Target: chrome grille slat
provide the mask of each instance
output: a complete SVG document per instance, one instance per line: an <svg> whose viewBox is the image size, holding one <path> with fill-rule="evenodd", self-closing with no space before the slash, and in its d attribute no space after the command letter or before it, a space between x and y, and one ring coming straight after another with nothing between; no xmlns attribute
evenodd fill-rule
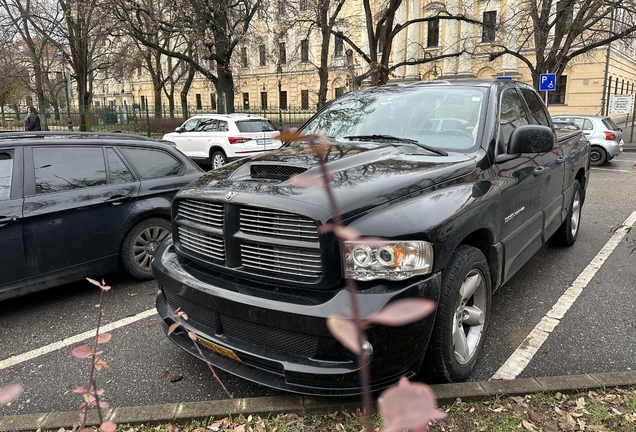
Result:
<svg viewBox="0 0 636 432"><path fill-rule="evenodd" d="M206 225L218 227L222 227L223 223L223 205L192 200L184 200L179 203L178 214L185 219Z"/></svg>
<svg viewBox="0 0 636 432"><path fill-rule="evenodd" d="M240 222L242 231L247 233L260 235L279 236L293 239L318 241L318 235L317 228L313 220L300 215L290 213L264 209L250 208L241 208Z"/></svg>
<svg viewBox="0 0 636 432"><path fill-rule="evenodd" d="M182 246L192 251L216 260L225 260L225 247L222 239L200 231L191 228L180 226L178 229L180 243L181 241Z"/></svg>
<svg viewBox="0 0 636 432"><path fill-rule="evenodd" d="M244 243L241 248L242 256L242 262L244 267L279 273L299 275L305 277L319 277L322 272L322 264L320 255L304 249L283 248L274 246L267 246L249 243Z"/></svg>

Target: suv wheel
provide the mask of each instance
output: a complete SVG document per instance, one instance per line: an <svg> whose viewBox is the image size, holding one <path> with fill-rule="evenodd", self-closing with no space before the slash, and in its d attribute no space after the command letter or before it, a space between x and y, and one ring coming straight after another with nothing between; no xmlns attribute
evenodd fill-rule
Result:
<svg viewBox="0 0 636 432"><path fill-rule="evenodd" d="M471 374L482 350L490 317L491 297L491 284L488 264L482 252L474 246L462 245L452 255L442 277L441 293L431 339L419 374L428 381L441 382L456 382L465 381Z"/></svg>
<svg viewBox="0 0 636 432"><path fill-rule="evenodd" d="M122 246L122 260L126 269L133 277L144 280L153 278L150 264L152 256L161 242L171 231L171 225L167 220L160 218L151 218L143 221L134 226L128 233L124 239Z"/></svg>
<svg viewBox="0 0 636 432"><path fill-rule="evenodd" d="M573 191L572 200L566 218L555 234L550 238L550 242L555 245L562 246L572 246L576 241L579 232L582 204L582 196L580 183L575 179L573 186Z"/></svg>
<svg viewBox="0 0 636 432"><path fill-rule="evenodd" d="M212 169L215 169L220 167L227 163L227 159L225 155L222 151L216 150L218 151L214 151L211 157L211 161Z"/></svg>

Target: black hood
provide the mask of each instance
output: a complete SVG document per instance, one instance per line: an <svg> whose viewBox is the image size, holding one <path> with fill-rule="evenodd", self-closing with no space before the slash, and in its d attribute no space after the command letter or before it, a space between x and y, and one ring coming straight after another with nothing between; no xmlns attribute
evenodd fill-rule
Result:
<svg viewBox="0 0 636 432"><path fill-rule="evenodd" d="M452 154L448 156L438 156L414 145L380 145L373 143L340 143L329 146L326 166L331 174L331 186L341 214L346 218L387 202L418 191L471 173L475 167L474 158L463 154ZM271 207L282 210L303 212L301 207L319 207L330 212L330 207L326 191L318 185L308 186L312 181L304 182L302 187L290 177L297 174L299 179L320 178L321 169L308 144L294 143L278 150L243 159L208 172L180 192L180 197L207 198L215 200L225 200L229 198L238 204L247 204Z"/></svg>

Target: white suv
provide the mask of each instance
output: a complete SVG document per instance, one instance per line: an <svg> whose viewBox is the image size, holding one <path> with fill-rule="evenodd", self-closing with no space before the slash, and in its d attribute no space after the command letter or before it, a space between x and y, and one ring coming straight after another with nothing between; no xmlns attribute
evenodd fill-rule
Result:
<svg viewBox="0 0 636 432"><path fill-rule="evenodd" d="M193 160L202 160L210 163L213 169L221 166L230 161L258 153L279 148L282 144L280 140L274 139L279 133L269 120L263 117L249 114L234 113L232 114L201 114L189 119L174 132L164 135L163 139L175 143L178 149Z"/></svg>

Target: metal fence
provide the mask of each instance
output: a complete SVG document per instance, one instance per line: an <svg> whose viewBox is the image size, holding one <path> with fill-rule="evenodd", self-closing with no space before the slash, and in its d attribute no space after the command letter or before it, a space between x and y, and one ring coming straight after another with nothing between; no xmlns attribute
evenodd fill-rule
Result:
<svg viewBox="0 0 636 432"><path fill-rule="evenodd" d="M39 112L41 123L51 130L80 130L83 116L86 131L119 131L129 133L144 134L150 136L160 136L173 130L188 118L198 114L207 113L220 114L217 108L208 106L188 107L184 112L179 105L172 110L165 105L158 109L151 105L143 107L138 104L132 105L92 107L88 112L82 112L76 107L71 107L70 111L66 107L55 110L44 109ZM274 126L281 130L294 127L299 127L311 117L317 111L292 107L283 108L271 107L265 109L246 109L242 107L235 107L235 112L262 116L270 120ZM22 130L26 107L12 107L2 107L2 114L0 118L0 130Z"/></svg>

